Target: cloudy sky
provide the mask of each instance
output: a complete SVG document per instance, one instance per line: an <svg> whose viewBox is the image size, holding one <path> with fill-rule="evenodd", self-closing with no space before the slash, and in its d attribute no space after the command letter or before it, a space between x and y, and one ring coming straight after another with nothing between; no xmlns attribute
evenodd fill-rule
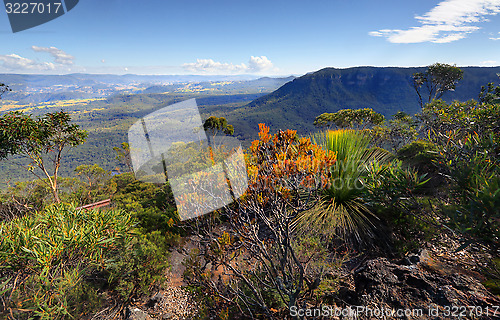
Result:
<svg viewBox="0 0 500 320"><path fill-rule="evenodd" d="M240 0L147 0L142 1L120 0L81 0L75 8L59 18L34 28L13 34L6 13L0 12L0 73L44 73L55 74L79 72L95 73L178 74L226 74L299 75L325 67L380 66L423 66L438 62L467 66L500 66L500 0L402 0L377 1L369 0L265 0L244 1Z"/></svg>

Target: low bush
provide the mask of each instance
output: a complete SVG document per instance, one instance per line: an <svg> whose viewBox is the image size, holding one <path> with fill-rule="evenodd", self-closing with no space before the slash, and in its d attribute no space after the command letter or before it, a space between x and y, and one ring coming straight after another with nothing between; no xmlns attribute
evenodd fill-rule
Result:
<svg viewBox="0 0 500 320"><path fill-rule="evenodd" d="M120 210L78 210L71 204L52 205L41 211L0 223L0 301L5 307L1 315L11 314L15 319L52 319L77 318L89 313L104 302L102 288L117 290L127 300L131 294L142 291L158 278L167 261L167 252L164 246L155 243L162 243L161 235L153 234L146 236L139 236L134 229L136 223L131 214Z"/></svg>
<svg viewBox="0 0 500 320"><path fill-rule="evenodd" d="M445 161L437 146L430 142L422 140L417 140L402 147L397 153L397 157L406 165L416 169L419 174L426 174L429 181L423 190L429 192L433 191L437 187L442 185L446 182L444 178L441 174L445 172Z"/></svg>

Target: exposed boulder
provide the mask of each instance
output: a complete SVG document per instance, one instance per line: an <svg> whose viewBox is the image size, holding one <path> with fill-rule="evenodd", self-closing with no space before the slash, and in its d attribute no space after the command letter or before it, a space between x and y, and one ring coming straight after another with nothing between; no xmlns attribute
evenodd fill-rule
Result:
<svg viewBox="0 0 500 320"><path fill-rule="evenodd" d="M466 316L462 319L500 319L500 309L494 315L492 306L500 306L500 299L491 293L474 277L451 266L447 266L433 261L425 249L420 253L409 256L397 263L391 262L384 258L379 258L367 261L354 272L355 295L349 294L344 301L357 306L381 310L422 310L421 314L406 315L402 317L393 317L400 319L450 319L459 317L451 314L453 307L465 308ZM362 319L369 319L370 317L362 313L357 316ZM490 308L489 315L485 313L486 307Z"/></svg>

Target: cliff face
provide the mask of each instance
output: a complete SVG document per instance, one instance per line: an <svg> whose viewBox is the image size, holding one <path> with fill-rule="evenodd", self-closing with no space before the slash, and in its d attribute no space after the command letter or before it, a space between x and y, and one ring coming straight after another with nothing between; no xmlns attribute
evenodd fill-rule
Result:
<svg viewBox="0 0 500 320"><path fill-rule="evenodd" d="M420 108L416 94L412 86L412 74L416 72L423 72L426 68L399 68L358 67L345 69L326 68L303 76L285 84L277 90L253 101L248 105L249 111L247 121L258 123L260 118L270 125L272 129L295 128L302 128L308 131L313 129L312 123L315 117L324 112L335 112L341 109L350 108L371 108L387 117L392 115L399 111L404 111L410 114L418 112ZM490 68L468 67L461 68L464 72L464 78L458 85L455 92L448 92L443 97L446 101L477 99L481 86L491 82L499 82L497 73L500 73L500 67Z"/></svg>

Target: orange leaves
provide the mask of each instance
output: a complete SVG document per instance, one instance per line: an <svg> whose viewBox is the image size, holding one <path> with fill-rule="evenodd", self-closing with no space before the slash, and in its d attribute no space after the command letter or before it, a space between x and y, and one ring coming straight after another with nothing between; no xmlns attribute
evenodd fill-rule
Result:
<svg viewBox="0 0 500 320"><path fill-rule="evenodd" d="M299 138L295 130L278 131L275 135L269 135L269 128L264 124L259 124L259 139L252 142L247 159L248 176L250 180L250 190L267 190L261 195L264 200L268 197L264 193L278 193L285 198L291 196L290 190L294 188L310 188L314 189L325 184L328 179L329 168L335 163L336 157L335 153L321 149L318 145L312 143L310 138ZM294 187L290 186L294 183Z"/></svg>
<svg viewBox="0 0 500 320"><path fill-rule="evenodd" d="M262 142L267 143L271 138L271 136L269 134L269 127L262 123L260 123L259 126L259 137Z"/></svg>

